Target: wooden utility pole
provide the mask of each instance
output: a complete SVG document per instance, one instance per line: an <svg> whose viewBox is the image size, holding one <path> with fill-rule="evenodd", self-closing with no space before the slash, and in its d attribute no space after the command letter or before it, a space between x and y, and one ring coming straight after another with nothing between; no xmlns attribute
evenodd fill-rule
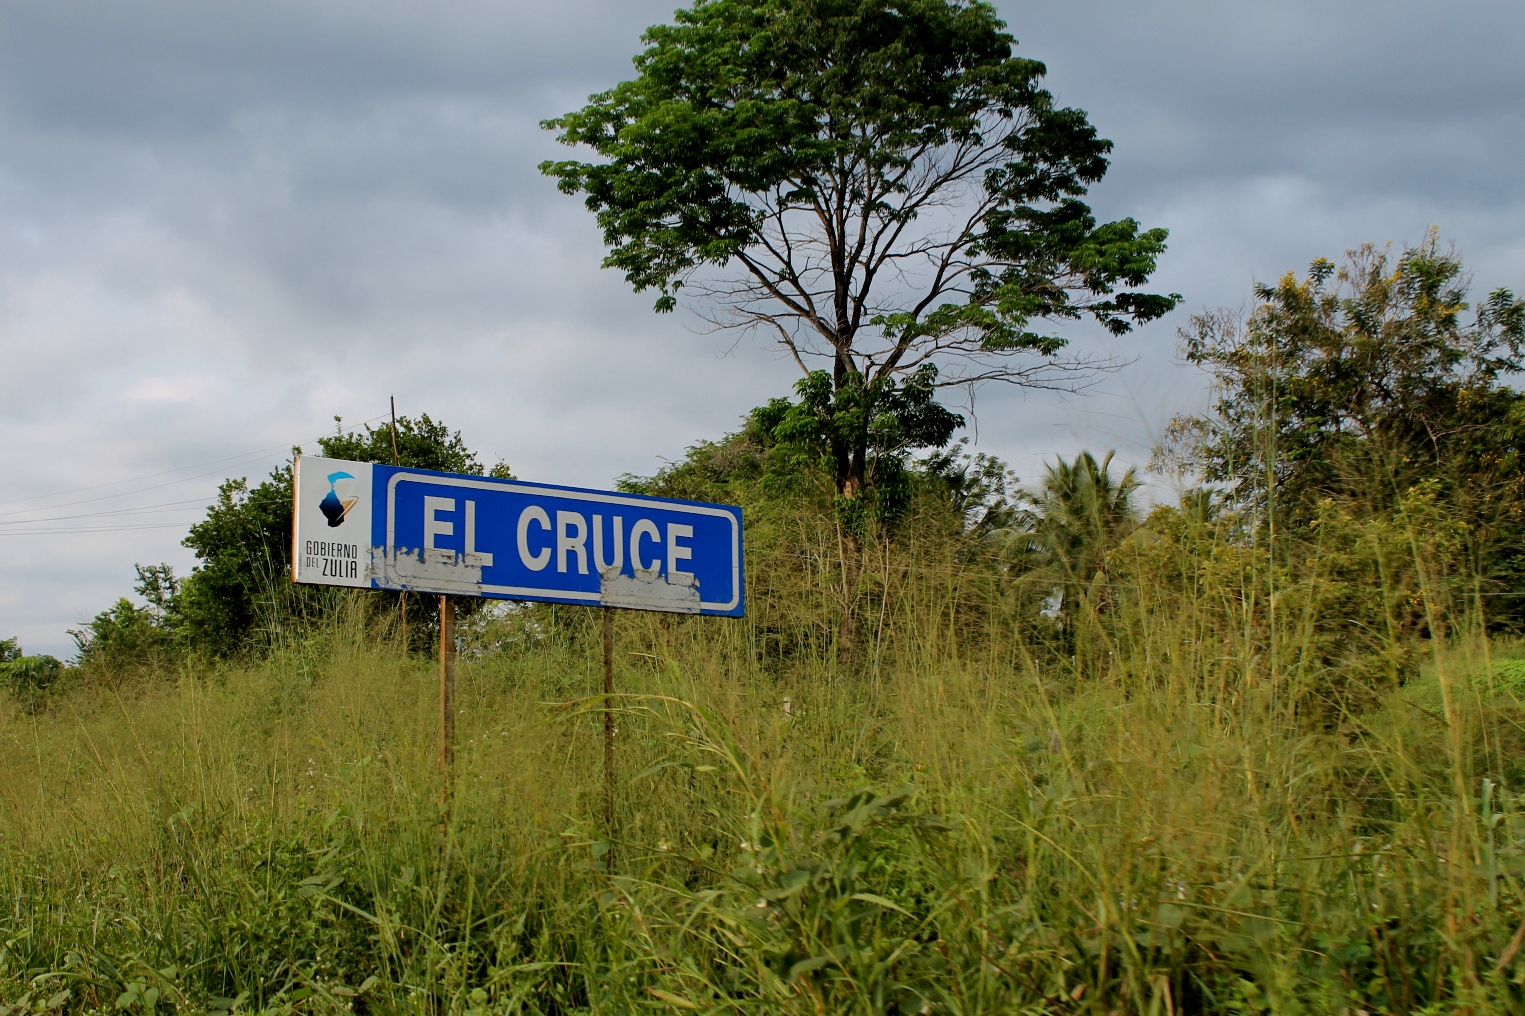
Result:
<svg viewBox="0 0 1525 1016"><path fill-rule="evenodd" d="M604 715L604 801L605 833L612 838L614 831L614 719L612 710L613 704L613 637L612 626L613 608L603 607Z"/></svg>
<svg viewBox="0 0 1525 1016"><path fill-rule="evenodd" d="M454 705L456 653L455 648L455 604L447 595L439 596L440 632L439 659L439 689L440 719L439 738L440 808L443 822L448 821L455 738L455 709Z"/></svg>
<svg viewBox="0 0 1525 1016"><path fill-rule="evenodd" d="M395 396L390 397L391 421L391 430L390 434L394 461L394 465L400 465L400 458L398 450L397 431L397 421L395 409Z"/></svg>

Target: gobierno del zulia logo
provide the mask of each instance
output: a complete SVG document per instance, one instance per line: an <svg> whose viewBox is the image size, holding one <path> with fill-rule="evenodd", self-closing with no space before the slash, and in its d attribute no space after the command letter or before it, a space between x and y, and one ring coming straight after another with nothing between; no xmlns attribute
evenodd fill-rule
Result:
<svg viewBox="0 0 1525 1016"><path fill-rule="evenodd" d="M348 513L359 501L359 481L351 473L341 471L328 474L329 490L320 503L319 508L327 519L329 528L335 528L342 525Z"/></svg>

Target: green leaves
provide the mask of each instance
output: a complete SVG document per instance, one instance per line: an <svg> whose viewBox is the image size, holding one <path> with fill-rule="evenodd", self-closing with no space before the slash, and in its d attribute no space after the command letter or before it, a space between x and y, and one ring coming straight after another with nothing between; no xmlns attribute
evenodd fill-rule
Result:
<svg viewBox="0 0 1525 1016"><path fill-rule="evenodd" d="M165 622L174 620L174 615L166 616L166 611L178 606L171 596L161 599L162 606L138 607L126 598L119 598L112 608L97 614L84 628L71 631L79 651L78 659L81 666L99 668L118 678L129 672L149 669L173 655L176 649L175 631ZM139 565L139 575L144 574L144 567Z"/></svg>
<svg viewBox="0 0 1525 1016"><path fill-rule="evenodd" d="M181 648L227 658L246 650L261 633L268 635L285 624L296 626L328 615L337 600L333 590L294 586L289 580L292 507L292 471L286 464L253 487L245 477L225 480L203 520L193 525L183 543L194 551L200 563L193 574L178 585L167 566L139 567L138 593L151 603L145 617L157 627L175 635ZM425 413L416 418L402 416L379 427L346 432L336 417L336 433L317 442L323 456L392 464L395 455L403 466L480 475L484 469L459 432ZM90 627L103 655L112 656L100 635L108 632L100 616ZM117 606L114 632L132 619L122 609L136 610L125 600ZM491 470L494 476L509 476L507 464L501 462Z"/></svg>
<svg viewBox="0 0 1525 1016"><path fill-rule="evenodd" d="M1105 570L1106 556L1136 524L1132 498L1140 485L1135 469L1127 469L1120 478L1110 472L1113 455L1110 451L1099 463L1089 452L1081 452L1071 464L1061 459L1046 467L1040 488L1026 495L1032 507L1029 522L1013 539L1027 555L1029 564L1044 567L1041 579L1052 579L1071 587L1088 584L1098 572Z"/></svg>
<svg viewBox="0 0 1525 1016"><path fill-rule="evenodd" d="M157 987L149 986L146 981L139 979L128 983L127 987L115 1000L115 1009L120 1010L152 1012L156 1010L161 993Z"/></svg>
<svg viewBox="0 0 1525 1016"><path fill-rule="evenodd" d="M395 430L391 421L373 429L369 424L364 426L364 433L339 431L335 435L317 440L322 454L329 457L365 462L394 463L394 451L399 464L413 468L481 475L484 469L476 456L466 445L459 431L452 432L448 426L424 413L416 419L403 416L397 418Z"/></svg>
<svg viewBox="0 0 1525 1016"><path fill-rule="evenodd" d="M1396 511L1410 492L1433 480L1438 497L1470 521L1469 572L1481 563L1491 594L1517 589L1525 550L1525 476L1519 449L1525 435L1525 399L1503 380L1525 367L1525 303L1506 290L1494 291L1469 315L1467 277L1460 259L1441 248L1434 232L1422 243L1396 253L1369 244L1351 252L1341 266L1320 258L1300 277L1292 273L1254 291L1259 304L1247 319L1225 314L1197 316L1185 334L1187 357L1211 375L1218 395L1210 413L1172 424L1181 459L1208 480L1237 484L1236 498L1288 532L1311 532L1330 497L1363 513ZM1506 603L1500 597L1489 608L1497 613Z"/></svg>
<svg viewBox="0 0 1525 1016"><path fill-rule="evenodd" d="M60 661L49 655L23 656L13 638L0 643L0 683L25 712L37 712L45 706L49 692L63 675L65 668Z"/></svg>
<svg viewBox="0 0 1525 1016"><path fill-rule="evenodd" d="M818 465L839 475L852 469L837 462L839 456L861 456L856 472L865 478L871 496L839 498L840 519L850 531L859 532L869 516L892 524L906 508L911 492L905 455L916 449L944 447L965 420L934 401L937 370L927 364L901 383L891 376L866 380L856 372L835 383L826 371L813 371L796 384L799 403L776 400L753 415L754 424L764 427L776 446L774 455L799 465Z"/></svg>
<svg viewBox="0 0 1525 1016"><path fill-rule="evenodd" d="M948 186L967 176L979 182L996 202L983 243L987 253L1011 239L1018 221L1042 227L1041 214L1024 204L1076 197L1105 173L1111 143L1099 138L1081 110L1054 108L1051 95L1037 86L1046 70L1040 62L1011 56L1013 40L988 4L917 0L892 4L859 0L702 0L676 14L678 24L654 26L644 35L649 48L634 60L639 76L593 97L588 107L544 122L564 143L594 148L607 162L547 161L539 167L568 194L585 193L611 249L605 265L621 268L638 291L656 286L669 295L683 273L703 263L719 265L761 240L760 228L768 214L792 208L878 211L906 223L918 212L893 198L916 193L918 172L935 171L941 149L990 149L1000 156L952 166ZM1164 234L1155 230L1146 242L1129 246L1121 259L1147 276ZM1137 284L1140 272L1112 267L1109 274ZM841 198L861 208L843 209Z"/></svg>
<svg viewBox="0 0 1525 1016"><path fill-rule="evenodd" d="M787 408L772 427L772 435L782 448L801 454L828 456L861 433L868 435L871 455L885 456L920 448L945 446L964 419L936 403L933 397L937 379L937 368L927 365L901 383L892 378L866 379L855 372L835 383L826 371L813 371L795 385L800 402Z"/></svg>
<svg viewBox="0 0 1525 1016"><path fill-rule="evenodd" d="M1080 197L1105 174L1111 149L1080 109L1060 108L1041 86L1043 64L1013 55L1014 40L988 3L948 0L698 0L671 23L649 29L632 79L594 96L583 109L544 122L565 144L591 148L603 161L549 160L539 167L567 194L582 194L605 234L606 266L621 269L635 290L658 289L657 311L671 311L683 286L697 284L722 324L761 329L781 343L809 378L814 355L830 361L830 386L847 401L862 400L850 393L959 359L968 366L931 386L995 380L1046 384L1034 369L1008 363L1017 354L1054 358L1066 341L1032 326L1037 319L1090 317L1115 335L1170 311L1180 296L1139 293L1164 250L1165 230L1141 228L1132 218L1099 225ZM843 411L827 437L838 494L853 500L880 481L869 474L877 415Z"/></svg>

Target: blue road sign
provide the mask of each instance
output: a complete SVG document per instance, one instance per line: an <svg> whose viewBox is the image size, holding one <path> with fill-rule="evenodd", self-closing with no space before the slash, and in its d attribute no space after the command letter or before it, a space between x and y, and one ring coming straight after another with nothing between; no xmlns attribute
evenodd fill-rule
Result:
<svg viewBox="0 0 1525 1016"><path fill-rule="evenodd" d="M296 464L293 580L306 583L732 616L745 613L741 510L737 507L304 456Z"/></svg>

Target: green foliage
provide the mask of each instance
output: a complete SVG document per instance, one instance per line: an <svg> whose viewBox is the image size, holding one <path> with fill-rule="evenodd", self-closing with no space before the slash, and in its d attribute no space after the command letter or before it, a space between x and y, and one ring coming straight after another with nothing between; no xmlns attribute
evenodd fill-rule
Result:
<svg viewBox="0 0 1525 1016"><path fill-rule="evenodd" d="M1525 303L1505 289L1492 293L1467 324L1466 281L1460 259L1441 251L1433 234L1423 246L1405 249L1393 263L1387 252L1368 245L1352 253L1339 271L1327 260L1316 261L1303 281L1289 273L1276 285L1256 288L1260 306L1243 325L1224 315L1199 316L1185 335L1187 358L1212 374L1218 394L1213 416L1198 423L1205 440L1199 454L1208 480L1238 479L1263 492L1269 476L1288 511L1310 508L1322 496L1340 495L1391 499L1420 480L1450 470L1472 483L1498 481L1497 469L1480 471L1486 460L1482 449L1519 418L1519 395L1500 381L1525 365ZM1513 460L1496 463L1517 474Z"/></svg>
<svg viewBox="0 0 1525 1016"><path fill-rule="evenodd" d="M133 590L145 600L151 613L162 623L173 612L180 589L180 582L170 565L162 563L157 565L135 565L137 580Z"/></svg>
<svg viewBox="0 0 1525 1016"><path fill-rule="evenodd" d="M113 607L97 614L85 628L70 632L76 642L78 663L83 668L102 671L117 679L135 672L151 671L162 665L176 652L175 634L164 626L162 616L155 607L137 607L127 598L119 598Z"/></svg>
<svg viewBox="0 0 1525 1016"><path fill-rule="evenodd" d="M1061 459L1046 467L1040 488L1025 494L1030 505L1025 526L1013 538L1016 545L1013 549L1033 567L1043 568L1071 588L1089 583L1099 573L1105 571L1107 556L1137 523L1132 499L1140 484L1135 470L1130 468L1120 477L1114 477L1110 469L1114 453L1109 451L1099 463L1090 452L1081 452L1071 464Z"/></svg>
<svg viewBox="0 0 1525 1016"><path fill-rule="evenodd" d="M670 464L649 478L626 473L616 483L617 489L633 493L732 503L750 504L760 498L784 503L796 498L816 501L829 496L830 476L822 470L820 460L792 449L781 449L774 433L776 427L795 407L788 398L776 398L746 415L741 429L716 441L702 441L688 449L683 459Z"/></svg>
<svg viewBox="0 0 1525 1016"><path fill-rule="evenodd" d="M1493 292L1469 317L1464 269L1458 258L1441 250L1435 234L1396 257L1369 245L1351 253L1339 271L1329 260L1316 261L1304 280L1287 274L1277 285L1257 288L1258 307L1245 322L1229 314L1198 316L1184 335L1187 357L1210 373L1218 395L1210 416L1177 420L1172 429L1175 457L1207 480L1235 485L1235 499L1296 532L1307 532L1326 498L1341 499L1370 512L1389 513L1411 490L1433 482L1437 495L1474 527L1465 552L1492 592L1512 590L1525 565L1525 466L1518 450L1525 445L1525 397L1504 382L1525 365L1525 303L1505 289Z"/></svg>
<svg viewBox="0 0 1525 1016"><path fill-rule="evenodd" d="M432 420L426 412L416 420L404 416L397 418L395 438L396 461L405 467L482 476L484 470L476 455L466 445L459 432L452 432L444 422ZM355 461L392 464L394 460L393 424L386 422L375 428L365 424L364 432L339 432L318 442L324 456ZM490 475L508 478L512 476L507 464L499 462ZM337 416L334 421L342 428L342 422Z"/></svg>
<svg viewBox="0 0 1525 1016"><path fill-rule="evenodd" d="M920 497L939 501L957 528L984 535L1010 524L1014 510L1010 487L1014 479L999 458L965 453L966 439L947 449L953 430L964 421L933 401L933 368L925 368L901 384L893 379L834 390L826 372L814 372L796 384L799 402L780 397L750 411L740 430L717 442L703 442L689 449L684 459L649 478L625 475L618 485L628 492L745 504L750 512L776 510L796 503L811 511L832 504L836 522L859 537L871 526L890 532L902 523ZM832 495L833 436L860 426L866 418L871 441L865 450L865 474L872 480L867 496L851 499ZM943 449L917 461L912 453L927 447Z"/></svg>
<svg viewBox="0 0 1525 1016"><path fill-rule="evenodd" d="M51 656L25 656L17 638L0 639L0 683L23 709L34 712L44 702L48 691L61 675L63 668L60 662Z"/></svg>
<svg viewBox="0 0 1525 1016"><path fill-rule="evenodd" d="M24 699L12 674L33 656L0 664L23 711L0 714L0 887L14 904L0 922L0 1005L26 1012L493 1013L1204 1013L1525 1013L1519 922L1525 900L1525 648L1488 634L1477 556L1480 510L1449 469L1384 457L1405 409L1372 396L1363 424L1316 415L1330 341L1286 379L1312 430L1291 433L1336 460L1335 469L1229 473L1246 491L1197 490L1138 519L1136 474L1086 453L1058 462L1026 493L999 461L947 443L956 424L923 385L807 375L798 395L753 410L741 429L625 489L743 504L747 520L749 617L736 620L619 611L611 620L617 693L613 822L603 820L603 612L536 604L473 618L458 678L459 738L443 821L436 750L438 670L401 647L390 602L355 595L304 617L268 612L275 637L263 657L216 665L156 655L156 639L184 639L197 578L139 565L140 608L125 600L93 621L80 653L180 678L98 687L49 675ZM1505 403L1512 297L1494 300L1495 350L1459 356L1428 292L1458 294L1439 262L1408 267L1420 280L1383 328L1415 390L1445 409L1449 370ZM865 424L865 474L905 499L869 518L859 541L844 540L832 432L853 414ZM216 522L253 552L262 538L253 492L240 485ZM1359 498L1362 463L1393 462L1391 493ZM1262 425L1229 407L1199 429ZM1266 317L1268 334L1312 334L1311 325ZM1344 329L1360 308L1329 305Z"/></svg>
<svg viewBox="0 0 1525 1016"><path fill-rule="evenodd" d="M292 515L292 469L289 464L274 469L266 480L252 487L246 477L223 482L205 518L192 526L183 544L195 551L199 563L190 576L180 580L168 565L138 565L135 591L147 604L141 608L124 598L75 634L82 666L115 679L154 668L169 656L191 652L217 657L231 657L328 617L344 597L332 590L295 585L289 580ZM397 419L396 448L403 466L480 475L484 469L458 433L425 414L416 420L404 416ZM393 431L391 422L359 432L342 431L318 441L322 454L356 461L393 462ZM423 601L414 605L415 630L424 637L438 609ZM507 464L499 462L490 475L512 477Z"/></svg>
<svg viewBox="0 0 1525 1016"><path fill-rule="evenodd" d="M297 618L320 613L318 593L289 581L293 483L292 467L288 464L274 469L265 481L251 488L246 478L229 479L219 486L217 498L203 520L193 525L183 543L194 551L200 563L183 583L175 602L176 624L189 648L215 656L231 656L246 648L257 633L290 616Z"/></svg>
<svg viewBox="0 0 1525 1016"><path fill-rule="evenodd" d="M961 531L981 542L1018 524L1021 517L1019 505L1022 496L1016 488L1017 478L1002 460L986 453L967 454L968 438L962 438L954 447L932 454L914 464L914 473L920 476L933 496L943 504L949 516Z"/></svg>
<svg viewBox="0 0 1525 1016"><path fill-rule="evenodd" d="M24 656L15 638L0 640L0 683L20 707L28 713L36 712L46 703L48 695L63 675L65 668L60 661L49 655Z"/></svg>
<svg viewBox="0 0 1525 1016"><path fill-rule="evenodd" d="M912 486L906 467L908 453L917 449L944 447L965 420L934 401L937 371L927 364L899 385L892 376L867 381L855 373L836 386L827 371L813 371L795 385L800 401L791 405L777 400L753 413L754 424L769 431L776 454L795 467L817 467L832 476L862 476L862 490L849 483L839 491L838 510L848 530L859 534L870 518L893 524L908 507Z"/></svg>
<svg viewBox="0 0 1525 1016"><path fill-rule="evenodd" d="M11 899L0 957L0 1004L98 1013L117 1005L247 1013L440 1012L984 1013L1525 1013L1517 945L1525 837L1520 649L1480 637L1463 588L1433 581L1460 528L1433 496L1412 495L1387 519L1361 518L1327 501L1316 554L1272 560L1229 506L1161 507L1104 555L1105 598L1078 597L1062 644L1018 601L998 555L930 480L967 466L972 497L982 470L948 452L890 541L859 582L883 617L872 666L855 675L814 635L810 603L842 594L829 497L748 521L753 614L737 621L622 612L614 618L618 722L614 828L602 825L602 624L598 611L530 608L505 619L520 635L461 663L458 752L444 832L437 807L437 669L388 642L389 616L359 600L259 661L177 669L182 680L143 682L111 696L73 684L50 712L0 715L0 889ZM767 452L716 444L671 476L758 491ZM1060 500L1091 482L1123 501L1107 462L1081 459L1052 471ZM1437 640L1406 621L1418 618L1453 633Z"/></svg>
<svg viewBox="0 0 1525 1016"><path fill-rule="evenodd" d="M146 606L140 607L121 597L112 608L96 615L85 628L70 631L77 646L77 662L80 667L118 684L125 678L155 671L186 649L184 642L190 632L180 582L169 564L135 565L137 579L133 590L146 601Z"/></svg>
<svg viewBox="0 0 1525 1016"><path fill-rule="evenodd" d="M1080 110L1060 107L1042 86L1043 64L1012 55L1014 41L990 4L924 0L701 0L645 34L636 77L597 95L583 109L544 123L568 145L587 145L605 162L549 161L540 166L568 194L584 193L610 248L604 264L621 269L636 290L659 289L658 311L671 310L682 287L697 280L724 323L762 329L789 350L814 390L810 356L829 360L831 385L844 401L838 421L826 430L837 493L853 499L896 477L869 475L876 387L931 364L958 365L937 384L968 384L992 378L1026 384L1064 384L1068 366L1054 359L1066 340L1034 329L1040 320L1092 318L1117 335L1169 311L1180 298L1136 291L1153 272L1167 234L1126 219L1100 225L1080 198L1105 172L1110 148Z"/></svg>

